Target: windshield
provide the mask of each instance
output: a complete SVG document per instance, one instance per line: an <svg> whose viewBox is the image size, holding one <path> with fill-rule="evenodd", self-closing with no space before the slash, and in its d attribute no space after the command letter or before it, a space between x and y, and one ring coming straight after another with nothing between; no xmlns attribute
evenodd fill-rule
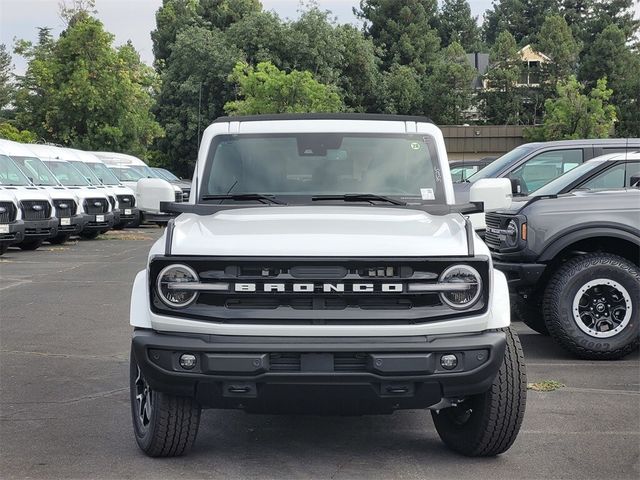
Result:
<svg viewBox="0 0 640 480"><path fill-rule="evenodd" d="M563 189L591 171L601 166L601 165L608 160L594 160L583 163L538 189L528 195L531 196L537 196L556 195L562 191Z"/></svg>
<svg viewBox="0 0 640 480"><path fill-rule="evenodd" d="M86 186L90 185L86 178L75 168L68 162L64 161L50 161L46 164L63 186Z"/></svg>
<svg viewBox="0 0 640 480"><path fill-rule="evenodd" d="M94 173L87 165L87 164L81 161L70 161L74 168L75 168L92 184L96 185L100 185L100 181Z"/></svg>
<svg viewBox="0 0 640 480"><path fill-rule="evenodd" d="M163 178L169 181L177 181L181 180L178 177L168 170L163 168L152 168L152 170Z"/></svg>
<svg viewBox="0 0 640 480"><path fill-rule="evenodd" d="M38 158L32 157L25 157L13 156L12 158L35 185L42 186L56 186L58 183L55 177L42 161Z"/></svg>
<svg viewBox="0 0 640 480"><path fill-rule="evenodd" d="M135 170L140 173L142 177L151 178L164 178L155 172L149 167L145 165L132 165L128 168Z"/></svg>
<svg viewBox="0 0 640 480"><path fill-rule="evenodd" d="M10 186L26 186L31 185L29 180L13 161L7 156L0 154L0 184Z"/></svg>
<svg viewBox="0 0 640 480"><path fill-rule="evenodd" d="M103 163L87 163L88 168L90 168L101 183L105 185L119 185L120 182L116 175Z"/></svg>
<svg viewBox="0 0 640 480"><path fill-rule="evenodd" d="M204 176L202 196L254 194L303 197L302 202L309 201L309 197L326 195L367 194L399 198L403 201L445 203L444 185L439 165L434 139L428 135L331 133L313 134L295 134L229 135L216 136L211 146Z"/></svg>
<svg viewBox="0 0 640 480"><path fill-rule="evenodd" d="M493 178L508 166L516 162L528 154L532 149L532 147L523 145L512 150L497 159L473 175L468 178L468 182L474 182L477 180L484 178Z"/></svg>
<svg viewBox="0 0 640 480"><path fill-rule="evenodd" d="M131 182L136 181L142 178L145 178L145 176L139 172L130 168L112 167L108 167L116 176L120 181L127 181Z"/></svg>

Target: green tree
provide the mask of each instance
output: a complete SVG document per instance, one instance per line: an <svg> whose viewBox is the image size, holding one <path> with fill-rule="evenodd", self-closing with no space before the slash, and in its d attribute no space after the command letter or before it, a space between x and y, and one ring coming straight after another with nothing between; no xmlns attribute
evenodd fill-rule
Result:
<svg viewBox="0 0 640 480"><path fill-rule="evenodd" d="M219 29L212 30L199 26L192 26L178 33L161 76L162 84L154 111L158 120L165 127L166 135L157 141L155 148L162 152L176 172L187 175L191 172L193 164L197 156L199 133L216 118L224 113L223 108L226 102L233 98L233 87L227 79L237 63L243 60L243 53L231 43Z"/></svg>
<svg viewBox="0 0 640 480"><path fill-rule="evenodd" d="M433 73L429 76L427 89L428 106L424 109L436 123L449 125L462 123L463 117L463 112L471 107L473 95L472 81L476 72L467 60L465 52L460 44L455 42L442 51L433 69Z"/></svg>
<svg viewBox="0 0 640 480"><path fill-rule="evenodd" d="M284 24L280 18L273 12L263 11L246 16L229 26L226 32L227 39L238 49L244 52L247 62L252 65L265 61L270 61L280 68L286 68L292 63L290 59L291 53L288 48L290 40L290 26Z"/></svg>
<svg viewBox="0 0 640 480"><path fill-rule="evenodd" d="M22 143L32 143L36 142L38 138L36 134L27 130L20 130L11 124L7 122L0 122L0 138L14 141Z"/></svg>
<svg viewBox="0 0 640 480"><path fill-rule="evenodd" d="M198 12L200 16L210 28L217 28L221 30L225 30L233 24L247 16L262 11L262 5L260 0L199 0L199 5Z"/></svg>
<svg viewBox="0 0 640 480"><path fill-rule="evenodd" d="M437 23L437 0L360 0L360 10L355 12L357 16L365 21L365 31L373 40L375 45L384 49L383 57L383 67L386 71L394 64L411 66L421 75L427 72L428 67L433 61L439 49L440 40L436 29Z"/></svg>
<svg viewBox="0 0 640 480"><path fill-rule="evenodd" d="M417 115L423 113L424 94L419 75L414 68L406 65L402 65L394 64L389 70L383 73L383 89L385 102L383 109L386 113L397 114Z"/></svg>
<svg viewBox="0 0 640 480"><path fill-rule="evenodd" d="M570 76L575 70L576 64L580 50L580 46L573 36L571 29L563 17L559 15L550 15L546 19L542 26L535 46L536 50L544 54L549 57L551 61L541 65L542 82L546 89L552 88L555 92L555 86L557 82Z"/></svg>
<svg viewBox="0 0 640 480"><path fill-rule="evenodd" d="M588 95L584 95L584 88L573 75L566 81L559 83L557 87L557 99L548 99L545 103L545 116L542 131L544 139L549 140L590 138L608 138L617 119L615 107L609 102L613 92L608 88L606 79L600 79Z"/></svg>
<svg viewBox="0 0 640 480"><path fill-rule="evenodd" d="M522 64L514 37L508 31L503 31L499 35L490 53L490 63L489 70L486 76L487 87L481 95L481 109L488 122L494 124L516 124L521 123L521 115L523 108L523 99L520 90L517 85L522 69Z"/></svg>
<svg viewBox="0 0 640 480"><path fill-rule="evenodd" d="M41 29L38 43L34 46L28 42L17 42L16 51L28 59L27 73L18 79L18 93L16 99L16 119L19 126L33 131L39 136L54 142L85 149L104 149L142 154L153 139L163 131L150 113L152 102L150 91L155 81L153 71L142 63L130 44L116 50L112 45L113 35L105 31L101 22L83 13L75 16L58 40L53 40L48 29Z"/></svg>
<svg viewBox="0 0 640 480"><path fill-rule="evenodd" d="M163 4L156 13L156 29L151 32L151 36L156 69L161 72L165 64L171 53L171 48L175 40L178 33L188 27L203 24L204 22L198 14L198 10L199 0L163 0Z"/></svg>
<svg viewBox="0 0 640 480"><path fill-rule="evenodd" d="M518 45L523 46L535 40L547 16L559 12L559 0L494 0L492 8L485 13L483 25L483 33L484 39L489 45L493 45L498 39L499 34L503 31L507 31L512 34Z"/></svg>
<svg viewBox="0 0 640 480"><path fill-rule="evenodd" d="M477 18L472 16L468 0L444 0L439 16L439 20L438 29L443 46L447 46L455 42L461 44L464 50L469 53L481 50L480 31Z"/></svg>
<svg viewBox="0 0 640 480"><path fill-rule="evenodd" d="M280 70L269 62L260 63L255 68L241 61L236 65L229 79L237 85L239 95L241 99L228 102L225 106L225 111L231 115L243 115L275 113L334 112L344 110L343 102L333 87L317 82L309 71L302 72L294 70L289 73Z"/></svg>
<svg viewBox="0 0 640 480"><path fill-rule="evenodd" d="M5 109L11 105L15 92L15 87L12 81L12 61L10 53L7 50L5 44L0 44L0 119L4 114Z"/></svg>

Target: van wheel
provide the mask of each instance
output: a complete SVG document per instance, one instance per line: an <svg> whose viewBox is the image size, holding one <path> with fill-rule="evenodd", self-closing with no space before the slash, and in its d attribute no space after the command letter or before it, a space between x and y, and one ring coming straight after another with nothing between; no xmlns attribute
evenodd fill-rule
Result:
<svg viewBox="0 0 640 480"><path fill-rule="evenodd" d="M542 312L542 307L538 296L531 296L527 299L525 299L518 295L518 296L514 298L512 296L511 306L514 317L520 320L533 330L540 334L548 336L549 334Z"/></svg>
<svg viewBox="0 0 640 480"><path fill-rule="evenodd" d="M449 448L464 455L473 457L498 455L509 449L515 440L522 424L526 403L526 375L523 350L517 335L511 328L503 329L506 335L506 348L503 362L489 390L482 394L471 396L457 406L443 409L438 412L432 410L432 415L436 429L440 437Z"/></svg>
<svg viewBox="0 0 640 480"><path fill-rule="evenodd" d="M640 340L640 269L629 261L616 255L605 253L593 253L570 259L553 275L546 289L543 302L543 312L546 324L552 337L564 348L578 357L588 359L615 359L623 357L637 348Z"/></svg>
<svg viewBox="0 0 640 480"><path fill-rule="evenodd" d="M52 238L48 239L48 242L53 245L57 245L64 244L70 238L70 234L61 234L63 235L58 235Z"/></svg>
<svg viewBox="0 0 640 480"><path fill-rule="evenodd" d="M31 251L38 249L43 243L43 240L28 240L23 242L17 245L21 250Z"/></svg>
<svg viewBox="0 0 640 480"><path fill-rule="evenodd" d="M80 237L87 240L94 239L98 236L100 232L96 231L90 231L88 232L82 232L80 233Z"/></svg>
<svg viewBox="0 0 640 480"><path fill-rule="evenodd" d="M152 390L146 381L138 366L132 348L130 360L130 396L133 426L137 444L144 453L151 457L169 457L180 456L188 452L195 441L199 425L201 409L198 403L192 398L174 396Z"/></svg>
<svg viewBox="0 0 640 480"><path fill-rule="evenodd" d="M0 255L3 255L8 249L9 245L7 244L0 244Z"/></svg>

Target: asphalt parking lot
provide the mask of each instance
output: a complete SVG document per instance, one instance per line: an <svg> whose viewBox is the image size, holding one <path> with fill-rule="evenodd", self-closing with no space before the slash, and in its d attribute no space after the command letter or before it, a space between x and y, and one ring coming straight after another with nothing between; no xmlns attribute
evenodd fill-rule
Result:
<svg viewBox="0 0 640 480"><path fill-rule="evenodd" d="M342 417L256 416L240 412L204 411L196 446L188 457L156 460L145 457L137 448L132 434L128 396L129 325L128 312L130 289L135 273L144 267L149 246L162 232L157 227L108 233L107 238L26 252L12 249L0 259L0 474L1 478L242 478L481 478L504 479L529 478L638 478L640 474L640 359L637 353L618 362L579 361L568 356L548 339L516 323L526 354L529 382L556 381L566 386L549 393L530 391L523 429L511 450L496 459L468 459L449 452L438 439L428 412L406 411L387 416Z"/></svg>

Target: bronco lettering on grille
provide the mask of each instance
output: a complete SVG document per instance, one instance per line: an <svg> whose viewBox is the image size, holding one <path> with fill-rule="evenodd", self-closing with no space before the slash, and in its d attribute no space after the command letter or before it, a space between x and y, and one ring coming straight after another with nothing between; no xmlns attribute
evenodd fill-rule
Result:
<svg viewBox="0 0 640 480"><path fill-rule="evenodd" d="M355 283L351 284L337 283L266 283L262 284L250 283L236 283L234 287L235 292L251 293L256 292L264 292L269 293L273 292L312 293L316 291L321 291L325 293L341 293L345 292L354 293L370 293L374 292L393 293L400 293L404 291L404 287L402 283L382 283L378 284L370 283Z"/></svg>

